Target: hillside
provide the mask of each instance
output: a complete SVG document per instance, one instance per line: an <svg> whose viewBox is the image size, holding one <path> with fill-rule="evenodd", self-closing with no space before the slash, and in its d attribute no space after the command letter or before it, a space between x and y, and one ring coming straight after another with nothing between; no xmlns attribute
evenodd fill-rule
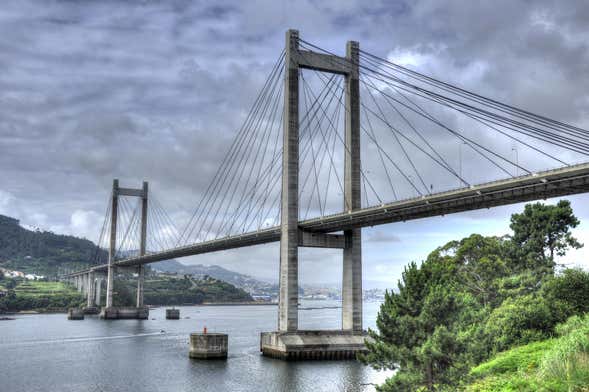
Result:
<svg viewBox="0 0 589 392"><path fill-rule="evenodd" d="M67 269L76 269L86 266L89 260L94 259L97 251L95 244L88 240L66 235L60 235L48 231L30 230L22 227L17 219L0 215L0 266L5 268L52 277ZM99 251L98 256L105 260L107 256L105 251Z"/></svg>
<svg viewBox="0 0 589 392"><path fill-rule="evenodd" d="M217 265L204 265L200 264L194 265L190 265L184 264L175 260L168 260L155 263L150 265L151 269L161 272L174 273L182 275L190 275L198 277L209 276L229 283L250 293L257 292L266 292L271 293L277 291L277 285L259 280L250 276L226 269Z"/></svg>
<svg viewBox="0 0 589 392"><path fill-rule="evenodd" d="M51 280L67 270L74 270L88 267L88 261L99 257L102 262L107 262L107 252L96 247L91 241L72 236L56 234L48 231L30 230L22 227L17 219L0 215L0 267L44 276ZM256 280L247 276L229 271L217 266L186 266L175 261L158 263L168 267L162 270L177 273L179 277L159 276L150 272L145 283L145 303L154 305L197 304L205 302L246 302L253 301L252 297L241 288L235 287L232 282L244 285L257 284ZM3 279L0 275L0 289L6 292L0 299L0 311L41 310L41 311L62 309L83 303L83 297L72 286L54 282L33 282L22 279ZM115 282L115 289L120 293L115 298L122 304L133 304L135 296L136 278L122 276Z"/></svg>
<svg viewBox="0 0 589 392"><path fill-rule="evenodd" d="M226 282L207 276L200 279L195 279L187 275L177 278L154 275L147 277L144 284L144 303L150 305L195 305L205 303L227 303L252 302L253 298L246 292ZM115 290L118 294L115 298L115 304L120 306L133 305L136 297L136 278L124 279L119 278L115 283Z"/></svg>
<svg viewBox="0 0 589 392"><path fill-rule="evenodd" d="M151 275L147 277L144 287L144 300L147 305L196 305L204 303L234 303L253 302L252 297L245 291L225 282L209 277L194 279L187 276L178 278ZM85 306L85 297L71 285L60 282L46 282L4 278L0 276L0 307L0 312L37 311L65 311L68 307ZM136 297L136 278L132 277L119 276L115 282L115 306L134 306ZM103 289L101 303L105 304L105 291Z"/></svg>

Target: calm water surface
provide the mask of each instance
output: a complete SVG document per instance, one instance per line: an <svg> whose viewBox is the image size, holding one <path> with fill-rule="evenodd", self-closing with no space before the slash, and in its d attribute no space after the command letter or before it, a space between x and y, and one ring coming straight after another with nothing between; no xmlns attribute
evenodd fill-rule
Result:
<svg viewBox="0 0 589 392"><path fill-rule="evenodd" d="M151 309L150 320L123 320L105 321L89 315L82 321L68 321L65 314L15 316L17 320L0 322L0 392L49 391L216 391L373 391L372 383L382 383L389 374L377 372L355 361L288 362L262 357L259 351L259 336L261 331L270 331L276 328L277 306L208 306L204 307L180 307L182 320L165 320L165 308ZM188 337L190 332L201 331L204 325L212 332L229 333L229 357L227 361L201 361L188 359ZM340 327L341 309L314 309L299 311L301 329L332 329ZM379 304L367 302L364 306L364 326L373 328ZM325 307L339 304L327 301L305 301L301 307Z"/></svg>

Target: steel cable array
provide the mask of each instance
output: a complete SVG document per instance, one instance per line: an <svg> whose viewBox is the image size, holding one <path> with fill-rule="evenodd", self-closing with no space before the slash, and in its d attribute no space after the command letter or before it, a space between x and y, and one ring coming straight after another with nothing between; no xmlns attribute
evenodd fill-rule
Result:
<svg viewBox="0 0 589 392"><path fill-rule="evenodd" d="M561 165L589 156L589 131L515 107L420 73L383 58L361 50L356 66L360 69L362 157L360 169L363 207L412 198L498 179L514 177ZM283 151L282 146L285 55L284 50L277 59L254 102L184 228L179 230L161 204L151 195L149 200L147 253L152 253L205 241L239 235L279 225ZM348 147L345 142L344 119L349 112L344 97L344 77L308 70L299 70L299 218L303 220L350 210L344 201L343 163ZM116 259L136 256L139 249L141 205L120 197ZM100 234L94 262L104 262L104 253L99 250L108 248L110 221L110 202ZM334 54L300 38L299 44L302 49L332 55ZM348 59L331 56L331 61L350 63ZM467 159L466 171L463 164L464 155Z"/></svg>

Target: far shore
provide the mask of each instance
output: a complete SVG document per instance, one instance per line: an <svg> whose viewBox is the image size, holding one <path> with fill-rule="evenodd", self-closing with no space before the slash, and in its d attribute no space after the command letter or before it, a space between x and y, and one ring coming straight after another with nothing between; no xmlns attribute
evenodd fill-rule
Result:
<svg viewBox="0 0 589 392"><path fill-rule="evenodd" d="M192 306L196 307L207 306L259 306L276 305L279 303L275 302L221 302L217 303L213 302L203 302L202 304L186 305L167 305L149 306L153 308L160 307L179 306L177 307L186 306Z"/></svg>
<svg viewBox="0 0 589 392"><path fill-rule="evenodd" d="M152 309L168 307L189 307L212 306L256 306L277 305L277 302L226 302L218 303L210 302L206 302L201 304L163 305L147 305ZM38 309L34 310L25 310L14 312L0 312L0 320L3 320L3 315L22 315L51 314L60 314L67 313L68 309Z"/></svg>

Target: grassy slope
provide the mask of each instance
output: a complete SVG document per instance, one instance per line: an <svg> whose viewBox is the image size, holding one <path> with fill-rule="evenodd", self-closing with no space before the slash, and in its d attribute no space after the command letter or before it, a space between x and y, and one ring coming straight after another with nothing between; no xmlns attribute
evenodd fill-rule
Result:
<svg viewBox="0 0 589 392"><path fill-rule="evenodd" d="M26 310L36 310L40 311L57 310L66 310L68 307L77 306L84 303L84 297L73 286L58 282L22 281L19 280L14 290L14 297L7 296L0 298L0 312L5 311L12 312Z"/></svg>
<svg viewBox="0 0 589 392"><path fill-rule="evenodd" d="M75 294L76 290L71 286L65 284L61 282L50 282L32 281L28 281L20 284L15 288L15 293L19 296L32 296L36 297L43 296L50 296L66 294Z"/></svg>
<svg viewBox="0 0 589 392"><path fill-rule="evenodd" d="M562 336L514 348L499 354L490 360L472 369L470 374L475 380L464 389L470 392L513 391L552 391L556 392L589 391L589 316L582 321L572 320L580 324L571 327L567 322L568 330Z"/></svg>

